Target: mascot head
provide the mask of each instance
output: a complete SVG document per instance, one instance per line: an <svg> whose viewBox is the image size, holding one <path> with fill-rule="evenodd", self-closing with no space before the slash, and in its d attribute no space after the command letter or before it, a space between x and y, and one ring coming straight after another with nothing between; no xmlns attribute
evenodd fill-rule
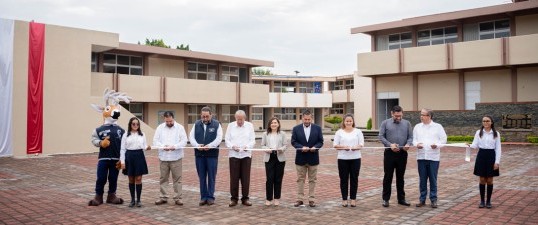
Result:
<svg viewBox="0 0 538 225"><path fill-rule="evenodd" d="M117 92L113 90L109 90L108 88L104 90L104 95L103 97L105 102L105 106L101 106L93 104L90 105L98 112L102 113L104 124L116 124L117 120L120 115L120 110L119 101L123 101L130 104L131 98L124 93Z"/></svg>

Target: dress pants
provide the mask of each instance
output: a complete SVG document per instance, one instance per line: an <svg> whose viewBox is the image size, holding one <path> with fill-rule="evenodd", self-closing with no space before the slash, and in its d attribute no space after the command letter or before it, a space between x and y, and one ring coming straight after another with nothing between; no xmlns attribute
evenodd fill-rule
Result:
<svg viewBox="0 0 538 225"><path fill-rule="evenodd" d="M304 184L306 177L308 173L309 187L308 200L311 201L315 201L315 188L317 180L317 165L310 165L306 164L304 165L296 165L297 175L297 188L298 186L297 195L297 200L300 201L304 201Z"/></svg>
<svg viewBox="0 0 538 225"><path fill-rule="evenodd" d="M172 175L172 181L174 193L173 199L178 200L182 198L182 186L181 182L182 178L182 159L174 161L160 161L160 198L165 200L169 199L166 190L169 182L169 178L170 172Z"/></svg>
<svg viewBox="0 0 538 225"><path fill-rule="evenodd" d="M355 200L357 195L358 185L358 178L360 170L361 164L361 158L357 159L338 159L338 168L340 181L340 185L342 200L348 200L348 195L350 199ZM349 195L348 194L349 189Z"/></svg>
<svg viewBox="0 0 538 225"><path fill-rule="evenodd" d="M215 189L215 182L217 171L218 161L218 157L195 157L195 162L198 175L200 184L200 193L202 201L214 201L215 199L214 195Z"/></svg>
<svg viewBox="0 0 538 225"><path fill-rule="evenodd" d="M391 189L393 177L394 169L396 172L396 178L397 198L399 202L405 200L404 183L404 178L406 167L408 155L407 151L402 150L401 148L399 152L394 152L390 149L386 149L384 153L384 168L383 191L382 198L387 201L390 200L391 194Z"/></svg>
<svg viewBox="0 0 538 225"><path fill-rule="evenodd" d="M285 165L285 161L281 162L278 159L277 154L271 154L268 162L265 162L266 178L266 200L280 199L281 197L282 182L283 180Z"/></svg>
<svg viewBox="0 0 538 225"><path fill-rule="evenodd" d="M250 176L251 166L251 161L252 161L250 157L241 158L237 158L231 157L229 159L230 179L230 183L231 201L238 201L239 197L239 181L241 184L242 196L241 200L244 201L249 199Z"/></svg>

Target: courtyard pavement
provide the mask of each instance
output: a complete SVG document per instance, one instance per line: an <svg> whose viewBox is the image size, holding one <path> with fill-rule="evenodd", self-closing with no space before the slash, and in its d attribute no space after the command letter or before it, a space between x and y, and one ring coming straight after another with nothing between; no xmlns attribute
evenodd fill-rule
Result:
<svg viewBox="0 0 538 225"><path fill-rule="evenodd" d="M264 207L265 185L265 175L261 152L253 153L250 195L253 207L239 206L229 208L229 176L227 152L222 149L219 160L216 190L216 204L212 206L199 206L199 189L192 149L186 149L183 165L183 206L173 205L171 200L167 205L153 205L159 194L159 175L157 151L153 150L146 153L150 173L143 177L142 208L129 208L126 203L122 205L103 204L97 207L86 206L94 194L97 154L56 155L52 156L20 159L10 158L0 158L0 224L538 224L538 146L504 145L500 169L501 176L494 179L495 188L492 199L493 209L479 209L478 178L472 175L475 151L470 163L464 161L465 154L463 148L447 147L442 150L438 182L439 208L423 207L418 209L414 206L418 201L418 176L415 149L410 150L405 179L406 199L413 204L409 208L397 204L394 183L390 207L384 208L381 204L383 169L383 149L362 149L362 166L360 172L357 208L341 207L336 151L321 151L316 194L318 207L293 207L296 193L296 175L294 161L295 153L292 149L286 152L288 159L286 165L281 206ZM129 199L127 176L120 175L117 195L125 199ZM378 143L367 142L366 146L382 146ZM328 137L324 146L333 146Z"/></svg>

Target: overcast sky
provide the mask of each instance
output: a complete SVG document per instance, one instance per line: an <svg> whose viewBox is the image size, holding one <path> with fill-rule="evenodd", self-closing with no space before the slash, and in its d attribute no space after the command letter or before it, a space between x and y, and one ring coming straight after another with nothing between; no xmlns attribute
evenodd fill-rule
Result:
<svg viewBox="0 0 538 225"><path fill-rule="evenodd" d="M0 0L0 17L4 18L29 21L118 33L121 42L136 43L147 38L161 38L169 45L190 44L190 50L273 61L276 67L270 69L273 73L285 75L294 74L295 69L305 76L320 76L352 74L356 69L356 53L370 51L370 36L359 34L350 35L350 28L398 20L405 18L508 3L510 0L339 0L332 1L321 0L86 0Z"/></svg>

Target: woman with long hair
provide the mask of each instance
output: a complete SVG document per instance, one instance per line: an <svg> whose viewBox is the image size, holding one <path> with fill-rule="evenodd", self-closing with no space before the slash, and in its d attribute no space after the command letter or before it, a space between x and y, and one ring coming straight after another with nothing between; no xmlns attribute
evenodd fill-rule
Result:
<svg viewBox="0 0 538 225"><path fill-rule="evenodd" d="M121 143L120 160L122 165L123 173L128 176L131 201L128 207L141 207L142 175L148 174L148 169L143 149L150 150L151 148L147 143L145 136L140 127L140 121L136 116L129 119L128 127L128 131L123 135ZM136 192L136 202L135 199L135 190Z"/></svg>
<svg viewBox="0 0 538 225"><path fill-rule="evenodd" d="M279 201L281 197L281 192L286 158L285 157L285 152L287 145L285 132L280 130L280 122L278 118L274 117L269 120L267 126L267 130L262 136L261 147L266 149L264 156L266 175L266 200L265 205L269 207L272 203L276 206L280 205Z"/></svg>
<svg viewBox="0 0 538 225"><path fill-rule="evenodd" d="M348 196L349 198L349 205L352 207L356 207L356 199L358 187L358 178L361 165L361 154L360 150L364 145L364 138L361 130L356 128L355 127L354 119L352 114L347 114L343 116L341 127L335 134L333 145L338 151L338 167L340 182L340 186L342 197L342 207L348 207Z"/></svg>
<svg viewBox="0 0 538 225"><path fill-rule="evenodd" d="M499 176L499 167L501 156L501 140L500 133L496 131L493 119L491 116L484 116L482 119L482 125L480 130L476 131L473 141L470 147L475 149L479 149L475 162L474 175L479 176L479 188L481 201L478 208L491 208L491 197L493 190L493 176ZM486 183L487 185L487 200L484 201L486 190Z"/></svg>

